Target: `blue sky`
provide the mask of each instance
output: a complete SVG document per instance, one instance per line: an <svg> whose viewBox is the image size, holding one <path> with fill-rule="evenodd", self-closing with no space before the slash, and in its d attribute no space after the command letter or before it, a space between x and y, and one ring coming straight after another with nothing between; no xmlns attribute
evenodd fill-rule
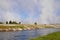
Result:
<svg viewBox="0 0 60 40"><path fill-rule="evenodd" d="M29 24L36 22L40 24L40 23L43 24L56 23L60 23L59 20L60 22L60 0L0 0L0 21L9 21L10 20L19 22L20 21L23 23L28 23L26 24L31 23Z"/></svg>

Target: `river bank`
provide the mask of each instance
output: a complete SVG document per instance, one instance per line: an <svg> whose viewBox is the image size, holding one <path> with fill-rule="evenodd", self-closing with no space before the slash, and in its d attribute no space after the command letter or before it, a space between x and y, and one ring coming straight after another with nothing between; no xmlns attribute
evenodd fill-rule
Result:
<svg viewBox="0 0 60 40"><path fill-rule="evenodd" d="M60 28L60 26L58 27L57 27L54 25L33 25L27 24L29 25L23 24L0 24L0 32L4 32L15 31L28 30L32 30L44 28Z"/></svg>
<svg viewBox="0 0 60 40"><path fill-rule="evenodd" d="M0 24L0 32L5 32L16 31L28 30L33 30L37 28L32 25L28 25L18 24Z"/></svg>
<svg viewBox="0 0 60 40"><path fill-rule="evenodd" d="M33 40L60 40L60 30L59 32L55 32L47 35L45 36L40 36L36 38L30 39Z"/></svg>

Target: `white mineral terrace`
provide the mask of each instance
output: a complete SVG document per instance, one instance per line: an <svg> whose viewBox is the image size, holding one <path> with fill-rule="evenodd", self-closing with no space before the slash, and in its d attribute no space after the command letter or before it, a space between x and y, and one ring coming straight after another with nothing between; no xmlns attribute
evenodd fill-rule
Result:
<svg viewBox="0 0 60 40"><path fill-rule="evenodd" d="M5 29L4 27L4 29L0 28L0 31L16 31L27 30L34 30L36 27L41 28L46 28L42 26L44 26L44 25L40 26L42 25L24 25L24 26L23 30L22 28L9 28ZM60 25L48 25L48 27L56 28L60 28ZM18 26L15 24L0 24L1 27L1 25L4 26ZM45 26L46 26L47 25L45 25Z"/></svg>

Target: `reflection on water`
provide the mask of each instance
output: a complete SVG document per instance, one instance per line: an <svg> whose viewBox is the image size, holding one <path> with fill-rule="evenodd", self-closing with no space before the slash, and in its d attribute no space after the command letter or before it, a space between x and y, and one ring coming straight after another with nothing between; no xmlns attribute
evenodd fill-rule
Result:
<svg viewBox="0 0 60 40"><path fill-rule="evenodd" d="M0 32L0 40L29 40L29 38L36 37L40 35L46 35L53 32L60 31L60 29L56 28L43 28L43 29L31 30L30 31L28 30L23 31L11 32Z"/></svg>

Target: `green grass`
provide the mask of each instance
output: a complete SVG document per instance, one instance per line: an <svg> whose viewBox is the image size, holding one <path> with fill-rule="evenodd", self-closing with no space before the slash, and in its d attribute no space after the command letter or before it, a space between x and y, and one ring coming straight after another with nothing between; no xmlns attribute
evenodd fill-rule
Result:
<svg viewBox="0 0 60 40"><path fill-rule="evenodd" d="M31 39L32 40L60 40L60 32L54 32L54 33L46 35L47 36L43 36Z"/></svg>
<svg viewBox="0 0 60 40"><path fill-rule="evenodd" d="M14 26L5 26L1 25L3 26L0 25L0 29L4 29L13 28L23 28L21 29L25 28L24 25L20 25L16 26L18 25Z"/></svg>

